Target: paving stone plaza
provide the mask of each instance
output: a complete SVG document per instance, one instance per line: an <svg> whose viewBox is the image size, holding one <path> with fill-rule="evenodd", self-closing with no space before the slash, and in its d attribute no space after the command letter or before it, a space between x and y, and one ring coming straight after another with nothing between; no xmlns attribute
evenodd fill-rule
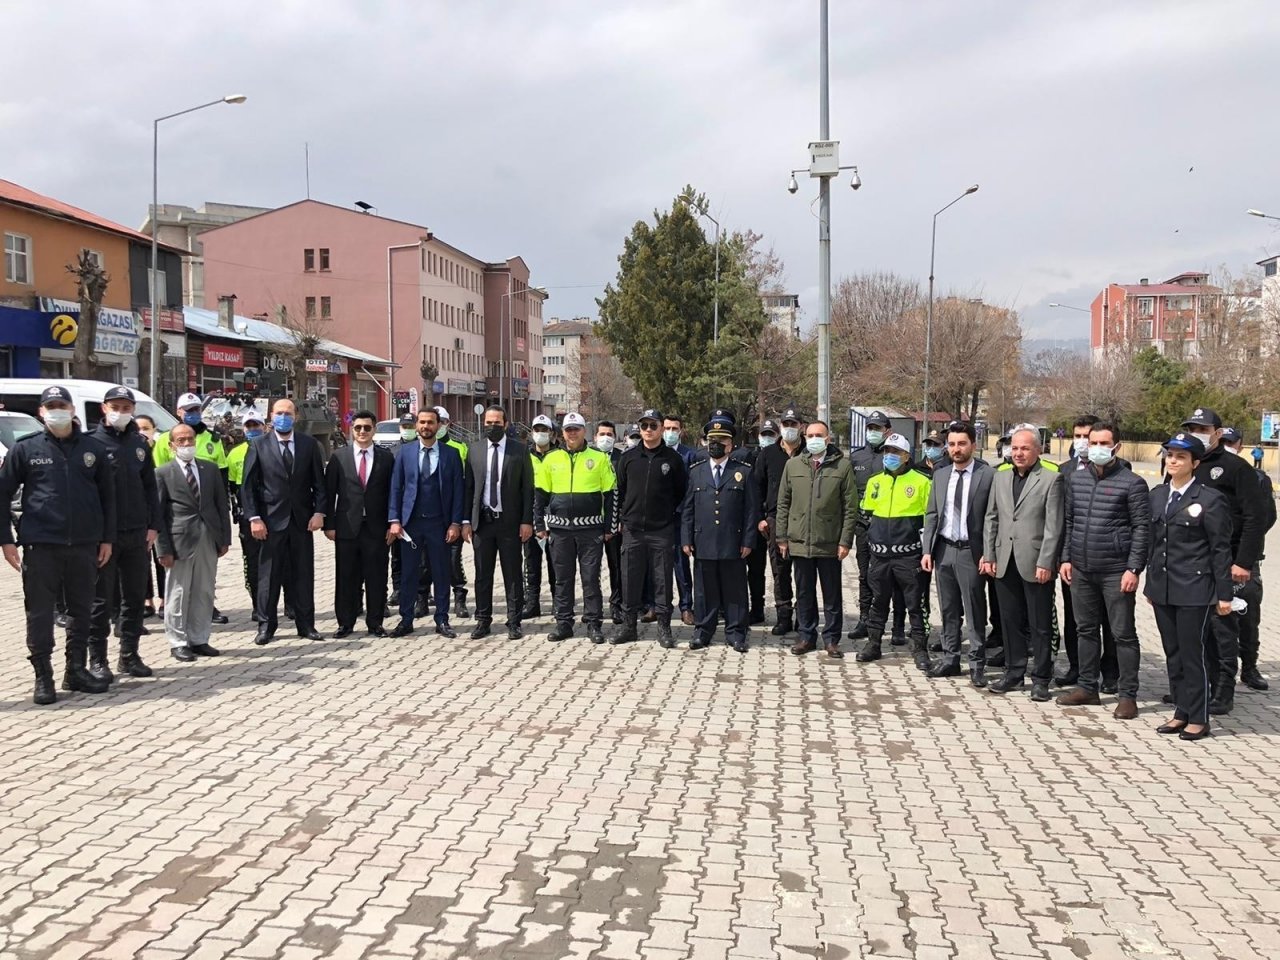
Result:
<svg viewBox="0 0 1280 960"><path fill-rule="evenodd" d="M1238 690L1235 710L1200 744L1160 736L1163 658L1149 607L1138 602L1144 661L1138 721L1114 721L1111 707L1066 709L921 676L901 647L877 665L789 655L785 642L754 627L750 653L685 651L691 628L676 626L681 649L663 652L651 638L622 647L546 642L544 617L521 642L461 635L309 642L288 636L256 648L235 546L222 563L218 602L232 620L212 636L223 657L183 665L171 660L156 620L142 646L156 678L118 681L107 695L62 694L56 707L31 706L20 579L6 568L0 622L9 639L0 655L0 958L40 958L562 958L1054 958L1182 957L1215 960L1280 957L1280 599L1263 610L1262 671L1274 677L1271 693ZM332 608L332 544L317 537L317 605ZM854 609L856 567L846 562L845 609Z"/></svg>

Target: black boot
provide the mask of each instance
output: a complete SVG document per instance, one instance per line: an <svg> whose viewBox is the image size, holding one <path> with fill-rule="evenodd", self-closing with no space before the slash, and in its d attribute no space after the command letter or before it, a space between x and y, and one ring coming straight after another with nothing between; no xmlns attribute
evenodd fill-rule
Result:
<svg viewBox="0 0 1280 960"><path fill-rule="evenodd" d="M121 647L116 670L135 678L147 678L153 676L153 670L144 663L138 652L138 640L134 638L126 638L121 640Z"/></svg>
<svg viewBox="0 0 1280 960"><path fill-rule="evenodd" d="M57 702L52 663L49 655L42 656L32 656L28 658L32 665L35 673L35 681L33 697L34 705L48 705Z"/></svg>
<svg viewBox="0 0 1280 960"><path fill-rule="evenodd" d="M624 644L638 641L638 635L637 624L633 618L627 618L622 625L622 629L612 636L608 642L612 645Z"/></svg>
<svg viewBox="0 0 1280 960"><path fill-rule="evenodd" d="M855 640L860 639L866 639L868 636L868 630L865 624L865 617L860 617L859 622L855 628L849 632L848 637Z"/></svg>
<svg viewBox="0 0 1280 960"><path fill-rule="evenodd" d="M453 616L459 618L470 618L471 614L467 607L467 591L464 589L454 590L454 599Z"/></svg>
<svg viewBox="0 0 1280 960"><path fill-rule="evenodd" d="M790 613L779 613L776 623L770 632L774 636L783 636L793 631L794 627L792 616Z"/></svg>
<svg viewBox="0 0 1280 960"><path fill-rule="evenodd" d="M1208 709L1209 714L1217 716L1229 714L1232 710L1234 705L1234 691L1235 683L1233 678L1222 671L1213 685L1211 698Z"/></svg>
<svg viewBox="0 0 1280 960"><path fill-rule="evenodd" d="M113 682L115 678L108 665L107 650L107 638L93 638L89 641L88 662L88 673L101 682L108 685Z"/></svg>
<svg viewBox="0 0 1280 960"><path fill-rule="evenodd" d="M672 633L670 621L658 623L658 642L660 646L665 649L670 649L674 648L675 644Z"/></svg>
<svg viewBox="0 0 1280 960"><path fill-rule="evenodd" d="M535 594L535 599L526 601L521 614L522 621L537 618L541 616L540 604Z"/></svg>
<svg viewBox="0 0 1280 960"><path fill-rule="evenodd" d="M869 636L856 655L857 662L872 662L880 659L882 655L881 642L881 635Z"/></svg>
<svg viewBox="0 0 1280 960"><path fill-rule="evenodd" d="M74 691L97 694L107 692L109 688L108 683L95 677L85 669L85 652L83 648L77 651L67 650L66 665L62 685L62 689L66 691Z"/></svg>

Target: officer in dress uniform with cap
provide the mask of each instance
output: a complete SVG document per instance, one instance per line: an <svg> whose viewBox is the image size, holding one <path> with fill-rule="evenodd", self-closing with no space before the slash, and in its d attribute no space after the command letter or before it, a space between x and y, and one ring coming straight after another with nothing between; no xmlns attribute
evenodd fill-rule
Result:
<svg viewBox="0 0 1280 960"><path fill-rule="evenodd" d="M691 651L707 648L723 609L726 641L738 653L746 653L749 614L746 560L757 545L758 500L749 465L732 458L734 432L733 422L724 410L717 410L704 428L708 455L693 464L681 509L681 544L684 553L693 559L695 625Z"/></svg>
<svg viewBox="0 0 1280 960"><path fill-rule="evenodd" d="M0 542L5 560L22 574L29 657L35 672L34 703L42 705L56 702L52 663L55 607L59 596L65 596L67 609L66 662L63 689L92 693L106 693L109 684L92 676L85 668L96 573L110 558L115 535L117 505L112 464L104 446L74 423L72 394L63 386L51 386L42 391L38 413L46 429L21 439L13 446L0 469ZM22 513L17 537L23 549L21 561L13 539L11 502L20 486L22 490Z"/></svg>

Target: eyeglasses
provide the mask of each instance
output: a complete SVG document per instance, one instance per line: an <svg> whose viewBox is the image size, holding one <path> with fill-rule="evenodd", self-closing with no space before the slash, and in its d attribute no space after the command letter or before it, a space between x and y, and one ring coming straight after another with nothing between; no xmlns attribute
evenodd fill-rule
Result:
<svg viewBox="0 0 1280 960"><path fill-rule="evenodd" d="M374 427L366 425L355 425L351 428L356 432L369 432L373 431Z"/></svg>

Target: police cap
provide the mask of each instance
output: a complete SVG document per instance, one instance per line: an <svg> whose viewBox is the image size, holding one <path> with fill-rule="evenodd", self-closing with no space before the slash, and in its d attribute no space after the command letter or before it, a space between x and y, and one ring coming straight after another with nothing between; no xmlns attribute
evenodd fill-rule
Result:
<svg viewBox="0 0 1280 960"><path fill-rule="evenodd" d="M761 434L771 434L775 436L779 433L779 428L775 421L771 419L766 419L761 425L758 432Z"/></svg>
<svg viewBox="0 0 1280 960"><path fill-rule="evenodd" d="M799 423L804 422L804 418L796 407L790 406L782 411L779 420L784 423L789 421L793 421Z"/></svg>
<svg viewBox="0 0 1280 960"><path fill-rule="evenodd" d="M69 391L65 387L58 385L54 385L46 388L42 393L40 399L40 405L43 406L51 402L62 402L73 406L73 399Z"/></svg>
<svg viewBox="0 0 1280 960"><path fill-rule="evenodd" d="M1172 437L1162 445L1167 450L1177 449L1189 452L1193 460L1203 460L1205 453L1204 443L1197 437L1190 433L1180 432Z"/></svg>
<svg viewBox="0 0 1280 960"><path fill-rule="evenodd" d="M1184 428L1190 426L1201 426L1216 429L1223 427L1220 416L1214 411L1208 408L1196 408L1190 416L1181 423Z"/></svg>
<svg viewBox="0 0 1280 960"><path fill-rule="evenodd" d="M891 426L891 421L883 411L875 410L866 417L866 426L881 426L887 428Z"/></svg>
<svg viewBox="0 0 1280 960"><path fill-rule="evenodd" d="M665 419L661 412L655 409L651 408L643 411L638 418L638 422L649 420L655 420L660 423Z"/></svg>
<svg viewBox="0 0 1280 960"><path fill-rule="evenodd" d="M407 426L416 426L416 416L410 413L405 413L400 418L400 426L404 427Z"/></svg>
<svg viewBox="0 0 1280 960"><path fill-rule="evenodd" d="M135 397L132 390L124 386L117 385L108 389L104 395L103 403L115 400L125 400L131 403L135 402Z"/></svg>

